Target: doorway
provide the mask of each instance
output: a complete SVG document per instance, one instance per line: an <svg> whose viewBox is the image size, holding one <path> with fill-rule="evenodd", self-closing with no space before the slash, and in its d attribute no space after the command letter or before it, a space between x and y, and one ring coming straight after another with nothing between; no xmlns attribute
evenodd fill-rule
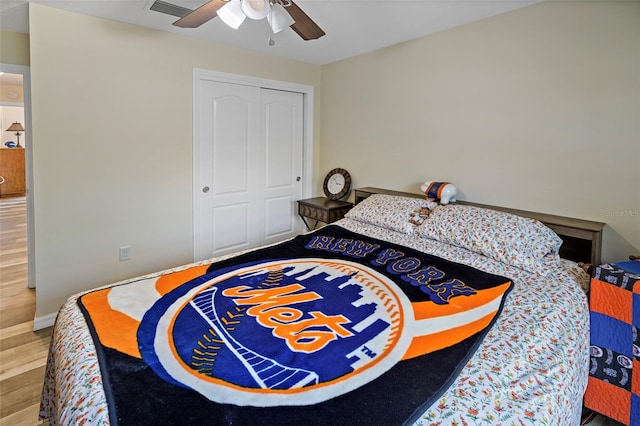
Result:
<svg viewBox="0 0 640 426"><path fill-rule="evenodd" d="M26 193L26 186L24 138L20 139L24 132L24 120L23 75L3 72L0 75L0 198L7 198L24 197Z"/></svg>
<svg viewBox="0 0 640 426"><path fill-rule="evenodd" d="M31 99L30 68L26 66L7 64L0 64L0 87L0 103L3 108L3 115L8 114L7 119L14 121L19 121L15 115L15 108L22 108L21 123L24 129L20 136L20 144L24 146L25 180L26 191L24 198L26 209L26 236L27 262L27 286L32 289L36 288L35 278L35 251L34 228L33 191L29 190L33 187L33 172L31 128ZM17 142L17 137L6 132L4 127L7 120L3 120L2 125L3 141L11 140ZM22 87L16 84L21 79ZM3 142L2 147L8 149Z"/></svg>

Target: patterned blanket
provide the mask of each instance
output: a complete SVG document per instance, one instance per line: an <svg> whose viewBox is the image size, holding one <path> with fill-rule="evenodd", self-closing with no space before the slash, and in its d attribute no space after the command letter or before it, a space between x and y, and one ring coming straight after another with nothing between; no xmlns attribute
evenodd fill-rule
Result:
<svg viewBox="0 0 640 426"><path fill-rule="evenodd" d="M498 316L511 286L510 280L407 248L357 234L336 226L328 226L311 234L301 235L292 240L210 265L87 293L77 301L90 326L98 354L112 424L381 424L410 423L450 385Z"/></svg>
<svg viewBox="0 0 640 426"><path fill-rule="evenodd" d="M628 425L640 426L640 276L639 271L640 261L601 265L593 269L592 275L590 299L591 341L590 353L591 359L588 385L584 401L586 407Z"/></svg>

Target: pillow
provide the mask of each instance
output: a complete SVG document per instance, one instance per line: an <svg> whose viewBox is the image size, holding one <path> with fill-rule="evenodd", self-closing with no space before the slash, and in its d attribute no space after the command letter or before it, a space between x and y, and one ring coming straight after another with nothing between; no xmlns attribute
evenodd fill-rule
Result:
<svg viewBox="0 0 640 426"><path fill-rule="evenodd" d="M512 266L539 274L545 274L559 264L558 251L563 241L549 228L537 220L523 217L508 213L473 206L451 205L440 207L432 212L429 218L418 228L417 233L431 239L465 248Z"/></svg>
<svg viewBox="0 0 640 426"><path fill-rule="evenodd" d="M359 203L346 214L345 217L362 222L408 234L412 234L417 226L422 224L432 209L436 207L437 203L418 198L413 198L380 194L374 194Z"/></svg>

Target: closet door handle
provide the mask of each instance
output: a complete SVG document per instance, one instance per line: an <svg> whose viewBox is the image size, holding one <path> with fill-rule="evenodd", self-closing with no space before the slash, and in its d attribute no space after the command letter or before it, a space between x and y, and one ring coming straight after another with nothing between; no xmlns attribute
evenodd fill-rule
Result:
<svg viewBox="0 0 640 426"><path fill-rule="evenodd" d="M204 193L208 193L210 191L210 187L209 186L205 186L202 188L202 192Z"/></svg>
<svg viewBox="0 0 640 426"><path fill-rule="evenodd" d="M5 178L2 176L0 176L0 184L3 184L5 182Z"/></svg>

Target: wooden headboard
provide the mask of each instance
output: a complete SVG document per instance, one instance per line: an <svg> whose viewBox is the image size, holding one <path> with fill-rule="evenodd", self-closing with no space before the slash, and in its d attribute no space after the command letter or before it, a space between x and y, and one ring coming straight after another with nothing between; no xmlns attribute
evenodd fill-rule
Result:
<svg viewBox="0 0 640 426"><path fill-rule="evenodd" d="M553 230L563 241L560 251L560 256L570 260L598 265L601 263L602 233L604 223L547 214L463 201L458 201L454 204L469 205L501 211L538 220ZM424 198L425 194L410 193L369 187L354 189L356 204L374 194L383 194L419 198Z"/></svg>

